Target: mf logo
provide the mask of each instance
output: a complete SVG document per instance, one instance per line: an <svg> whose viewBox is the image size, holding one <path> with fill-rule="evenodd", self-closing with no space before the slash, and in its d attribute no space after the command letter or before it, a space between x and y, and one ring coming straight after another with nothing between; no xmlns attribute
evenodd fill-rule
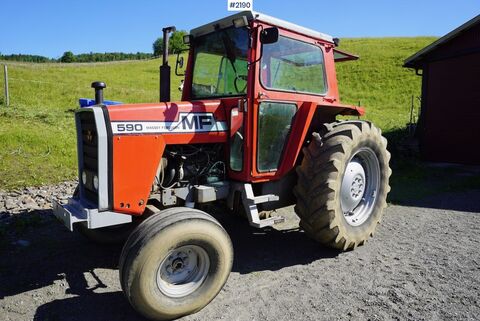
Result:
<svg viewBox="0 0 480 321"><path fill-rule="evenodd" d="M213 113L180 113L177 121L137 121L133 122L129 121L111 122L113 134L128 134L165 133L195 133L218 132L224 132L228 130L227 122L215 120Z"/></svg>
<svg viewBox="0 0 480 321"><path fill-rule="evenodd" d="M202 130L211 128L215 122L215 120L211 114L189 114L185 115L181 115L180 119L180 123L183 130L189 129L190 130Z"/></svg>

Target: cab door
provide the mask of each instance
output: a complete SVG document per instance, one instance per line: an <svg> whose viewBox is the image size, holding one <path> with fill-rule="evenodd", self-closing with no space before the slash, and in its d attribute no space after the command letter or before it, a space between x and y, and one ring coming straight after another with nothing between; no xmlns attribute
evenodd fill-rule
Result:
<svg viewBox="0 0 480 321"><path fill-rule="evenodd" d="M257 42L257 60L255 68L255 84L251 114L252 124L252 140L251 169L252 181L262 181L275 179L281 177L293 168L317 105L322 101L327 92L327 85L324 60L324 48L322 44L314 39L299 35L286 30L280 30L278 40L273 43L262 43L259 38ZM263 25L263 30L268 29L269 25Z"/></svg>

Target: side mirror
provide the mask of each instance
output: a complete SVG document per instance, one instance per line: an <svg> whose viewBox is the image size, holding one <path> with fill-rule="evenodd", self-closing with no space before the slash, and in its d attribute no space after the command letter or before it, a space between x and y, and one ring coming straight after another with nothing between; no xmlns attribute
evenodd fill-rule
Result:
<svg viewBox="0 0 480 321"><path fill-rule="evenodd" d="M180 51L177 53L177 57L175 69L175 74L178 76L184 76L185 69L184 68L184 56L180 55L186 50L182 51Z"/></svg>
<svg viewBox="0 0 480 321"><path fill-rule="evenodd" d="M184 35L183 38L183 43L186 45L190 45L192 43L193 37L192 35Z"/></svg>
<svg viewBox="0 0 480 321"><path fill-rule="evenodd" d="M269 44L276 43L278 40L279 36L279 32L277 27L270 27L272 28L267 28L262 30L260 34L260 42L263 44Z"/></svg>

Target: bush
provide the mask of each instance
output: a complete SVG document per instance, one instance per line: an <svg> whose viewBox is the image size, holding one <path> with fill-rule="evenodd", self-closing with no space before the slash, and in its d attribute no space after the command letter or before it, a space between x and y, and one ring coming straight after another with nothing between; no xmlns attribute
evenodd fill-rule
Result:
<svg viewBox="0 0 480 321"><path fill-rule="evenodd" d="M55 61L56 60L52 59L42 56L36 55L21 54L1 55L0 53L0 60L15 61L28 62L43 63Z"/></svg>
<svg viewBox="0 0 480 321"><path fill-rule="evenodd" d="M75 57L74 54L70 51L66 51L68 52L64 52L63 56L60 58L60 62L65 63L71 63L75 61Z"/></svg>
<svg viewBox="0 0 480 321"><path fill-rule="evenodd" d="M152 46L153 48L153 55L157 57L162 55L163 49L163 38L161 37L155 40Z"/></svg>

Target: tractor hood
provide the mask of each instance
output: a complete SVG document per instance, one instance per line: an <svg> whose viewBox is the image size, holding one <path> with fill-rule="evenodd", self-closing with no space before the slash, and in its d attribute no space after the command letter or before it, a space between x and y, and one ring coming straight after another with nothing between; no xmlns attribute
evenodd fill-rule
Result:
<svg viewBox="0 0 480 321"><path fill-rule="evenodd" d="M206 133L217 133L229 131L228 128L224 111L221 107L222 103L220 100L209 100L207 101L194 101L164 102L148 104L135 104L113 105L107 107L113 135L144 134Z"/></svg>

